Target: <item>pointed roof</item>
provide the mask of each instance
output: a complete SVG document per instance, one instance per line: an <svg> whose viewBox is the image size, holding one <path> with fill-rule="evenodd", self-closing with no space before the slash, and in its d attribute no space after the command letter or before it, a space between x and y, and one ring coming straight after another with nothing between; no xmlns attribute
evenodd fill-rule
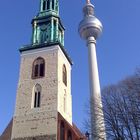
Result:
<svg viewBox="0 0 140 140"><path fill-rule="evenodd" d="M11 140L12 128L13 123L13 119L11 119L11 120L6 128L0 137L0 140Z"/></svg>

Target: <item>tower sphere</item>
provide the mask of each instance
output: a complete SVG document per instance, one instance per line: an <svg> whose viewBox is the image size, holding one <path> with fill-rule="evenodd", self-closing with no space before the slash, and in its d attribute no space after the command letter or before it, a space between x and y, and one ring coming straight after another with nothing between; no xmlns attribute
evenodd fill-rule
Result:
<svg viewBox="0 0 140 140"><path fill-rule="evenodd" d="M102 32L102 28L103 28L102 24L94 15L94 7L91 3L87 3L89 4L85 4L87 5L83 8L84 18L80 23L79 25L79 29L78 30L81 37L82 38L87 40L89 37L94 37L96 40Z"/></svg>

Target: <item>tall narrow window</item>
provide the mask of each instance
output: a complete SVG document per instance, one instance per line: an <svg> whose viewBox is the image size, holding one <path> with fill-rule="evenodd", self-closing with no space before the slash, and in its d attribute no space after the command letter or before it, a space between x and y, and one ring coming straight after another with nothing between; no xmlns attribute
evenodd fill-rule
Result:
<svg viewBox="0 0 140 140"><path fill-rule="evenodd" d="M63 106L64 112L66 112L67 104L66 93L64 96Z"/></svg>
<svg viewBox="0 0 140 140"><path fill-rule="evenodd" d="M37 92L35 92L34 95L34 107L36 107L37 97Z"/></svg>
<svg viewBox="0 0 140 140"><path fill-rule="evenodd" d="M46 10L46 1L43 1L43 11Z"/></svg>
<svg viewBox="0 0 140 140"><path fill-rule="evenodd" d="M36 84L34 88L33 95L33 101L34 99L33 104L34 102L33 107L36 108L40 107L41 99L41 86L38 84Z"/></svg>
<svg viewBox="0 0 140 140"><path fill-rule="evenodd" d="M72 140L72 134L70 130L69 129L67 136L67 140Z"/></svg>
<svg viewBox="0 0 140 140"><path fill-rule="evenodd" d="M61 122L60 127L60 140L65 140L65 131L64 122Z"/></svg>
<svg viewBox="0 0 140 140"><path fill-rule="evenodd" d="M56 38L56 34L57 30L56 27L57 29L57 23L55 19L54 22L54 38Z"/></svg>
<svg viewBox="0 0 140 140"><path fill-rule="evenodd" d="M36 59L33 64L32 73L32 78L39 78L44 77L45 73L45 60L42 58L40 57Z"/></svg>
<svg viewBox="0 0 140 140"><path fill-rule="evenodd" d="M50 0L47 0L47 10L51 9L50 8Z"/></svg>
<svg viewBox="0 0 140 140"><path fill-rule="evenodd" d="M66 66L64 64L63 66L62 70L63 68L63 74L62 72L63 78L63 82L67 87L67 73Z"/></svg>
<svg viewBox="0 0 140 140"><path fill-rule="evenodd" d="M44 64L42 64L44 63L40 64L40 75L41 77L44 76Z"/></svg>
<svg viewBox="0 0 140 140"><path fill-rule="evenodd" d="M35 66L34 76L37 77L38 75L38 68L39 70L38 65L37 63Z"/></svg>
<svg viewBox="0 0 140 140"><path fill-rule="evenodd" d="M54 11L54 0L52 0L52 8Z"/></svg>

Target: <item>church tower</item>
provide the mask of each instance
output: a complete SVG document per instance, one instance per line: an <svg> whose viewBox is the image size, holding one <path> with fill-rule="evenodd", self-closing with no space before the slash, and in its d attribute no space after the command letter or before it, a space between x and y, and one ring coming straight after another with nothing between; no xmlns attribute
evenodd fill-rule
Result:
<svg viewBox="0 0 140 140"><path fill-rule="evenodd" d="M32 41L30 45L23 46L20 50L21 58L20 70L16 101L15 112L13 118L12 134L11 139L14 140L63 140L66 136L70 140L76 135L73 129L72 116L72 108L71 85L71 67L72 63L66 52L64 48L64 28L61 22L59 15L59 0L40 0L40 8L39 12L32 21ZM69 131L67 131L67 136L65 133L66 127L65 123L67 123L67 128L69 128Z"/></svg>

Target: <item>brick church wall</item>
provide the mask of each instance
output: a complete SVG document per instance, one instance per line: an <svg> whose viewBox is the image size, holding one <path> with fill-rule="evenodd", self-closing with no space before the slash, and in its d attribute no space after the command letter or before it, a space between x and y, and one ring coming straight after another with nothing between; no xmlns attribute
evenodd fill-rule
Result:
<svg viewBox="0 0 140 140"><path fill-rule="evenodd" d="M38 136L32 137L18 138L12 139L15 140L56 140L56 135L52 135L48 136L46 135L42 135L44 136Z"/></svg>

